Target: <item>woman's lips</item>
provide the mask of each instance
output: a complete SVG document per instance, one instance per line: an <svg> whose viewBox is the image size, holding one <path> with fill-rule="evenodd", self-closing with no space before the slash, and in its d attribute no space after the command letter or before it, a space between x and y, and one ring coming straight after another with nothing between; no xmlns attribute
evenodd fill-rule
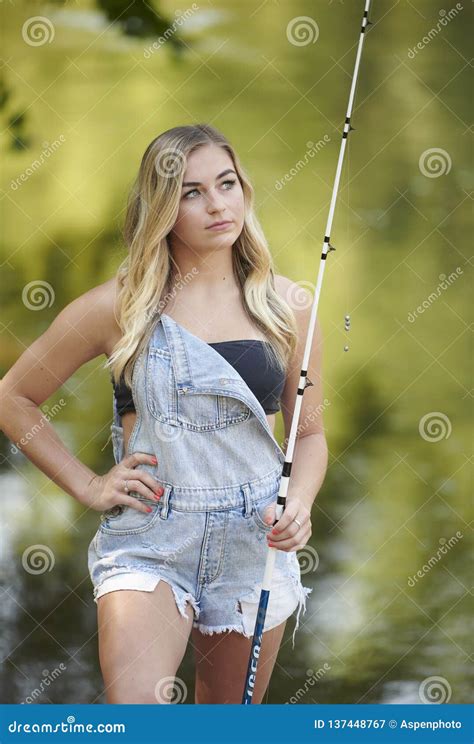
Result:
<svg viewBox="0 0 474 744"><path fill-rule="evenodd" d="M231 221L227 221L207 228L206 229L215 231L219 231L227 229L232 226L232 222Z"/></svg>

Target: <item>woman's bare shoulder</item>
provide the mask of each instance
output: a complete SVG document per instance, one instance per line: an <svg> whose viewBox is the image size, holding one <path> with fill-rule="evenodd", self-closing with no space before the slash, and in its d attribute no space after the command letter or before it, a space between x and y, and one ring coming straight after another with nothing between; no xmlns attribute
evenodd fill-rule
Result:
<svg viewBox="0 0 474 744"><path fill-rule="evenodd" d="M312 297L308 290L301 284L290 279L282 275L275 275L274 279L275 283L275 289L282 299L289 305L296 315L300 314L300 311L308 308L312 303ZM302 283L307 285L307 282Z"/></svg>
<svg viewBox="0 0 474 744"><path fill-rule="evenodd" d="M296 320L300 337L306 336L313 303L313 296L309 290L303 285L309 283L305 281L301 283L295 282L288 278L282 275L275 275L275 287L276 291L285 302L289 305L292 310ZM321 330L318 318L315 325L315 334L320 337Z"/></svg>
<svg viewBox="0 0 474 744"><path fill-rule="evenodd" d="M118 280L115 276L110 279L91 288L71 301L59 314L53 325L58 326L58 331L69 328L73 329L83 337L86 344L98 354L105 353L108 357L121 335L121 330L117 320L118 316L117 297Z"/></svg>
<svg viewBox="0 0 474 744"><path fill-rule="evenodd" d="M55 392L74 372L87 362L102 354L109 356L121 333L115 317L116 289L116 281L112 279L91 289L75 298L59 312L47 329L25 350L1 380L0 394L7 397L17 395L25 397L39 405Z"/></svg>
<svg viewBox="0 0 474 744"><path fill-rule="evenodd" d="M284 299L286 294L291 288L294 283L288 278L282 275L275 274L274 277L275 288L277 293Z"/></svg>
<svg viewBox="0 0 474 744"><path fill-rule="evenodd" d="M108 356L122 334L118 321L118 281L116 275L105 282L92 288L81 297L82 301L89 304L91 311L90 318L92 322L96 323L98 332L104 343L104 351Z"/></svg>

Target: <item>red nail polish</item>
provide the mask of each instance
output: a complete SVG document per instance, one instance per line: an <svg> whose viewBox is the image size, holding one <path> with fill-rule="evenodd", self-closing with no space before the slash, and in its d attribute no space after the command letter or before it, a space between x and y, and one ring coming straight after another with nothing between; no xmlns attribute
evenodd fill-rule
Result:
<svg viewBox="0 0 474 744"><path fill-rule="evenodd" d="M279 531L277 529L273 528L271 532L271 534L278 534Z"/></svg>
<svg viewBox="0 0 474 744"><path fill-rule="evenodd" d="M146 507L147 512L151 512L152 510L152 508L150 507Z"/></svg>
<svg viewBox="0 0 474 744"><path fill-rule="evenodd" d="M157 464L157 458L153 456L152 458L152 462L153 464Z"/></svg>

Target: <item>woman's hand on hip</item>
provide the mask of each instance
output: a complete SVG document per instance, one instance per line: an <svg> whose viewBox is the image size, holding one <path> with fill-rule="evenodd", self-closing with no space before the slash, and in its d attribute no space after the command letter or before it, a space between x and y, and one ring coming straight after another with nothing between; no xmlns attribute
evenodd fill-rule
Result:
<svg viewBox="0 0 474 744"><path fill-rule="evenodd" d="M163 493L163 489L158 481L148 472L142 469L136 469L139 464L158 464L155 456L140 452L136 452L125 457L107 473L101 476L97 475L90 482L83 501L86 506L98 511L104 511L118 504L132 507L139 511L147 513L151 508L144 504L138 499L128 494L125 490L126 484L129 491L135 492L148 499L158 500Z"/></svg>

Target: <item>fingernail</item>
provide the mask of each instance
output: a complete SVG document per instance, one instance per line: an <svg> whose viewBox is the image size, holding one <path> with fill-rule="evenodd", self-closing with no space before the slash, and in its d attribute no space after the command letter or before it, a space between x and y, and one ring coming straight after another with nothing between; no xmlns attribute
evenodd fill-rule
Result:
<svg viewBox="0 0 474 744"><path fill-rule="evenodd" d="M150 507L146 507L147 512L151 512L152 510L152 508Z"/></svg>
<svg viewBox="0 0 474 744"><path fill-rule="evenodd" d="M277 529L273 528L271 532L271 534L278 534L279 531Z"/></svg>
<svg viewBox="0 0 474 744"><path fill-rule="evenodd" d="M152 462L153 464L157 464L157 458L153 456L151 459L152 459Z"/></svg>

